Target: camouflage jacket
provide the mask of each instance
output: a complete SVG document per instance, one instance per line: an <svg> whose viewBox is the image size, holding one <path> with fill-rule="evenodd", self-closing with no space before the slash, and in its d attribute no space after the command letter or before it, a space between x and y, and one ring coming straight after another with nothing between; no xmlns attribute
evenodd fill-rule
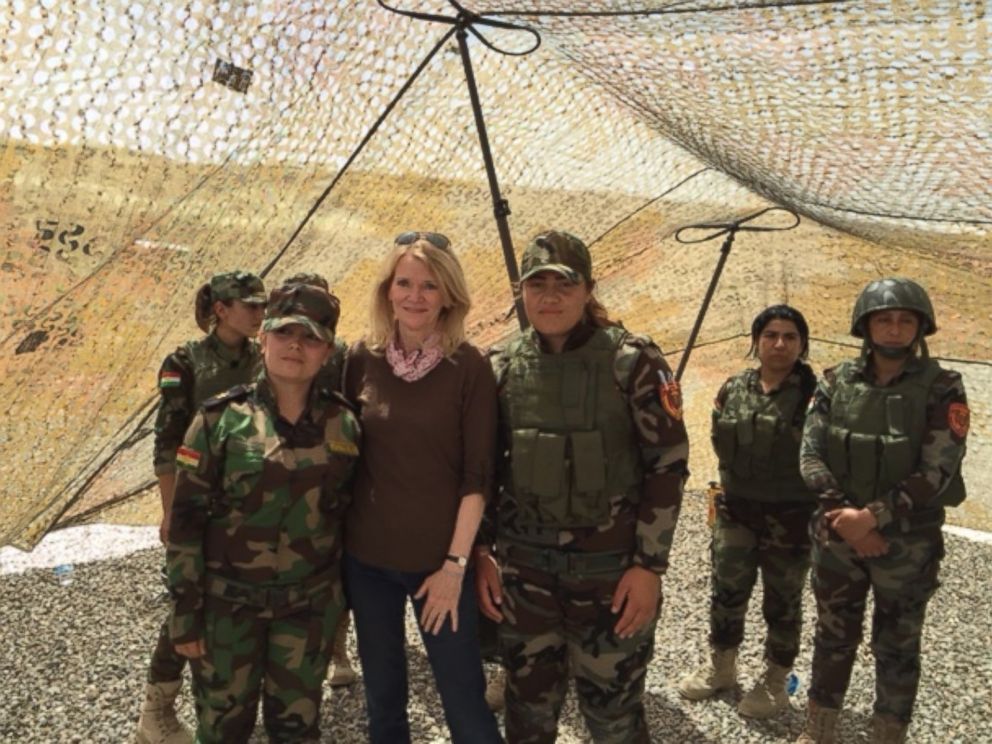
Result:
<svg viewBox="0 0 992 744"><path fill-rule="evenodd" d="M175 472L176 452L196 411L205 400L233 386L251 382L258 372L260 358L257 343L247 339L242 349L236 352L227 347L212 333L198 340L188 342L166 357L162 364L158 377L160 400L154 428L155 434L153 454L154 471L157 476Z"/></svg>
<svg viewBox="0 0 992 744"><path fill-rule="evenodd" d="M175 602L170 635L176 644L202 638L202 608L209 578L215 577L253 587L282 588L295 586L329 573L336 583L342 543L340 533L346 495L359 453L360 435L359 422L342 398L313 386L308 406L294 425L278 416L276 404L263 372L255 384L236 387L206 402L193 421L177 454L177 479L167 555L168 583Z"/></svg>
<svg viewBox="0 0 992 744"><path fill-rule="evenodd" d="M721 482L727 495L767 502L811 502L815 495L807 489L799 471L799 453L803 424L809 396L812 392L812 379L804 391L802 375L797 371L791 372L776 389L768 393L762 389L759 369L747 369L727 379L718 392L711 415L711 441L718 457Z"/></svg>
<svg viewBox="0 0 992 744"><path fill-rule="evenodd" d="M928 390L922 444L916 469L891 492L866 505L875 512L880 528L915 512L940 506L938 497L959 474L961 462L965 454L969 415L963 382L959 374L951 370L940 369L935 380ZM839 481L828 467L828 434L831 418L831 403L840 386L853 385L874 386L873 375L865 359L861 358L825 371L811 401L804 430L800 456L801 472L808 486L818 492L839 491ZM891 384L897 384L911 376L919 376L925 374L927 363L914 356L908 360L902 372Z"/></svg>
<svg viewBox="0 0 992 744"><path fill-rule="evenodd" d="M520 524L513 495L504 486L488 504L477 543L490 545L511 535L514 540L585 552L630 552L634 563L659 573L666 570L688 470L688 437L682 418L681 397L676 383L671 382L671 371L657 346L647 338L626 334L613 361L618 390L624 398L633 423L643 479L634 500L627 493L613 496L608 521L595 527L554 530L552 535L545 529ZM581 347L590 339L595 330L583 325L573 331L564 351ZM507 393L501 379L507 364L503 347L490 352L502 396ZM507 452L511 424L500 417L500 451ZM533 343L542 343L534 330L527 330ZM510 466L505 458L498 466L502 470Z"/></svg>

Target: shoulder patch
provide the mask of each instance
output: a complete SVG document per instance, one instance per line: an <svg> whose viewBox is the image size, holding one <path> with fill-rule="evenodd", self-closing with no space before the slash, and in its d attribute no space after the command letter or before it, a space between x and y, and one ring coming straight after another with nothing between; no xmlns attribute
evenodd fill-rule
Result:
<svg viewBox="0 0 992 744"><path fill-rule="evenodd" d="M180 372L172 370L164 370L160 372L158 383L159 388L165 388L180 387L182 380L182 376Z"/></svg>
<svg viewBox="0 0 992 744"><path fill-rule="evenodd" d="M672 373L659 370L659 398L663 408L669 417L677 421L681 421L683 417L683 402L680 382L676 379Z"/></svg>
<svg viewBox="0 0 992 744"><path fill-rule="evenodd" d="M175 462L177 466L190 471L196 471L202 456L201 453L194 449L184 445L177 448L176 458Z"/></svg>
<svg viewBox="0 0 992 744"><path fill-rule="evenodd" d="M947 415L948 427L958 438L964 438L968 433L970 426L970 411L966 403L955 402L950 404Z"/></svg>
<svg viewBox="0 0 992 744"><path fill-rule="evenodd" d="M203 410L212 410L221 407L230 401L244 399L251 390L251 386L243 384L237 385L219 394L205 400L202 405Z"/></svg>

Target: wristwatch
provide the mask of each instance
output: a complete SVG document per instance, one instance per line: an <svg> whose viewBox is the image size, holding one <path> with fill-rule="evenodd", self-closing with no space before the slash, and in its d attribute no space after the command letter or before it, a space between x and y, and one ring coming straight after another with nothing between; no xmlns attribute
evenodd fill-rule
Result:
<svg viewBox="0 0 992 744"><path fill-rule="evenodd" d="M460 556L452 554L449 554L446 556L446 560L450 561L462 568L466 567L469 559L465 556Z"/></svg>

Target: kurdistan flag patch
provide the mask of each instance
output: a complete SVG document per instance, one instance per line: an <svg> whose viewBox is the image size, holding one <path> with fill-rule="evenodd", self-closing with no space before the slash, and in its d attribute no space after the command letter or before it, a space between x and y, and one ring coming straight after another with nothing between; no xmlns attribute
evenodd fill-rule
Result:
<svg viewBox="0 0 992 744"><path fill-rule="evenodd" d="M177 451L176 460L176 464L186 469L195 471L201 458L201 454L197 451L185 446L180 446Z"/></svg>
<svg viewBox="0 0 992 744"><path fill-rule="evenodd" d="M176 387L181 385L181 375L179 372L171 371L164 371L160 373L159 380L159 387L161 388Z"/></svg>

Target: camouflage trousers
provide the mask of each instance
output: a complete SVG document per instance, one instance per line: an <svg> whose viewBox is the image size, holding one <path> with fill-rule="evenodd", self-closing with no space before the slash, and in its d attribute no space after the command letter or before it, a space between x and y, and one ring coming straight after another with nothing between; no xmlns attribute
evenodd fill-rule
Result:
<svg viewBox="0 0 992 744"><path fill-rule="evenodd" d="M810 697L821 706L839 709L842 705L861 637L867 594L870 588L875 602L870 637L875 662L876 712L891 715L908 723L911 717L919 682L921 637L927 603L939 585L937 577L943 553L943 537L938 527L901 534L895 530L883 533L889 543L889 553L878 558L860 559L846 543L833 536L825 545L815 540L813 550L813 584L817 607L817 616Z"/></svg>
<svg viewBox="0 0 992 744"><path fill-rule="evenodd" d="M187 658L177 653L170 637L170 623L168 615L160 628L157 641L150 662L146 681L153 684L167 682L175 682L181 680L183 670L187 662ZM165 580L165 567L162 571L162 579Z"/></svg>
<svg viewBox="0 0 992 744"><path fill-rule="evenodd" d="M767 628L764 657L779 666L792 667L799 650L802 618L802 594L810 563L809 519L816 505L793 503L766 503L724 496L719 501L711 542L711 565L710 642L714 647L724 649L737 648L743 640L747 607L760 570L763 588L762 612Z"/></svg>
<svg viewBox="0 0 992 744"><path fill-rule="evenodd" d="M270 741L277 742L319 741L319 709L335 631L344 605L339 587L335 593L325 592L301 607L275 612L207 596L204 610L206 656L191 660L198 723L196 743L247 742L255 723L259 697L263 698L263 722Z"/></svg>
<svg viewBox="0 0 992 744"><path fill-rule="evenodd" d="M630 639L621 639L612 632L619 616L611 612L611 599L623 570L586 575L547 572L509 563L502 564L504 593L502 609L505 618L500 627L500 645L507 674L506 703L506 736L508 744L546 744L556 740L558 721L568 685L569 673L574 677L579 706L593 739L598 744L641 744L650 742L642 701L647 665L653 654L655 628L658 615Z"/></svg>

